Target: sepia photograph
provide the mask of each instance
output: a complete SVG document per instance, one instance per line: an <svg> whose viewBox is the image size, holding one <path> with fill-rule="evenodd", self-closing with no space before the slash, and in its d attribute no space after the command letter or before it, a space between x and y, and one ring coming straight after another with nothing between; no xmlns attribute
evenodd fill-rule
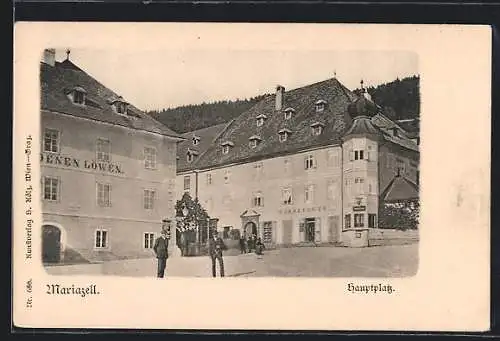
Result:
<svg viewBox="0 0 500 341"><path fill-rule="evenodd" d="M281 52L200 52L195 58L181 51L148 53L148 63L141 52L77 50L69 47L65 49L45 48L40 64L41 114L41 173L43 188L42 259L48 274L94 274L132 276L159 276L388 277L414 276L418 268L419 162L419 87L418 58L415 52L333 51L281 53L279 68L274 63ZM262 64L253 79L228 78L224 75L243 66L256 68ZM135 80L157 72L159 81L154 89L138 86ZM288 65L293 71L283 79L278 79ZM161 77L178 87L162 87ZM200 69L189 76L179 70ZM121 88L112 90L101 78Z"/></svg>
<svg viewBox="0 0 500 341"><path fill-rule="evenodd" d="M13 324L29 328L57 328L231 330L285 330L482 331L489 327L491 48L491 29L481 26L349 24L141 23L28 22L16 25L14 50L13 191Z"/></svg>

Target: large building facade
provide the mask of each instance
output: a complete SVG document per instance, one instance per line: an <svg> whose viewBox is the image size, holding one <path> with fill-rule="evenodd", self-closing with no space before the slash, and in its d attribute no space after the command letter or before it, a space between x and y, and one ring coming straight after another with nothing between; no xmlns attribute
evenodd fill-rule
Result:
<svg viewBox="0 0 500 341"><path fill-rule="evenodd" d="M274 95L270 95L229 123L183 134L185 140L179 144L177 159L177 194L188 192L200 201L210 216L218 219L219 230L226 231L237 229L244 235L255 234L271 245L293 245L303 243L346 243L356 230L377 229L380 196L396 177L403 177L418 194L419 162L418 142L400 126L386 117L362 87L361 93L353 93L335 78L286 92L283 86L278 86Z"/></svg>
<svg viewBox="0 0 500 341"><path fill-rule="evenodd" d="M41 178L43 221L43 262L73 262L115 259L133 257L152 256L152 248L155 237L159 234L164 219L174 220L176 157L176 145L182 138L147 115L101 84L68 59L57 63L53 50L46 50L40 71L41 91Z"/></svg>

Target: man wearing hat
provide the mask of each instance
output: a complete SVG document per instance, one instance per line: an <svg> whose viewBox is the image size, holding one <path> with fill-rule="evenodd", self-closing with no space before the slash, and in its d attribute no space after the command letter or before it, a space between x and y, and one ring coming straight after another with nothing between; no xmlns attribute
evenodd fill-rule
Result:
<svg viewBox="0 0 500 341"><path fill-rule="evenodd" d="M160 236L156 240L153 249L155 253L156 257L158 261L158 265L157 278L163 278L164 276L168 254L168 244L167 231L165 228L166 221L164 219Z"/></svg>
<svg viewBox="0 0 500 341"><path fill-rule="evenodd" d="M222 239L218 235L217 230L212 231L212 236L209 240L209 254L211 258L212 262L212 271L213 277L216 277L216 262L218 259L220 270L220 276L224 278L224 272L223 251L228 249L227 248Z"/></svg>

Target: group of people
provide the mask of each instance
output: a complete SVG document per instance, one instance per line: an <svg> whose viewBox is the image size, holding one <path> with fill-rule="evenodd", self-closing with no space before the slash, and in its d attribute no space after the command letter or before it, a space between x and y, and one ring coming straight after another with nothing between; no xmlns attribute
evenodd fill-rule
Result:
<svg viewBox="0 0 500 341"><path fill-rule="evenodd" d="M265 247L263 243L262 242L260 237L258 238L254 233L247 238L243 235L241 236L239 241L240 243L240 250L241 254L254 252L258 255L262 255Z"/></svg>
<svg viewBox="0 0 500 341"><path fill-rule="evenodd" d="M211 259L212 263L212 273L213 277L216 277L216 262L220 263L219 264L219 273L221 277L225 276L224 272L223 251L227 249L226 245L217 233L213 231L212 236L209 240L208 253ZM168 250L169 238L166 236L168 235L166 230L162 229L159 237L155 241L153 248L153 250L156 256L158 265L157 276L159 278L163 278L165 274L166 265L168 257Z"/></svg>

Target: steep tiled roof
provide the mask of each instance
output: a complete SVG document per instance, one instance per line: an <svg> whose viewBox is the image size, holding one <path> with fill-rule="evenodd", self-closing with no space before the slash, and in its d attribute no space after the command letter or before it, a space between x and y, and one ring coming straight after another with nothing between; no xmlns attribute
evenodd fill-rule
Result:
<svg viewBox="0 0 500 341"><path fill-rule="evenodd" d="M41 106L42 110L47 110L84 118L155 133L176 138L182 137L129 103L127 115L120 115L115 112L110 104L121 97L100 83L69 60L61 61L52 66L41 62L40 76L41 88ZM85 105L74 105L67 95L70 91L79 87L85 90L86 101Z"/></svg>
<svg viewBox="0 0 500 341"><path fill-rule="evenodd" d="M391 120L379 112L378 114L372 117L372 122L379 128L383 135L383 138L388 141L399 145L407 149L419 152L419 146L411 139L414 136L410 134L410 137L401 127ZM398 130L397 131L397 135L394 134L394 129Z"/></svg>
<svg viewBox="0 0 500 341"><path fill-rule="evenodd" d="M224 129L229 124L227 123L212 126L183 134L182 135L186 140L177 144L177 171L180 172L189 169L194 169L200 157L210 146L214 140ZM187 155L188 149L199 153L198 154L191 163L187 161ZM198 142L195 146L193 143L193 138L197 138Z"/></svg>
<svg viewBox="0 0 500 341"><path fill-rule="evenodd" d="M339 143L343 133L350 126L352 121L347 112L348 105L356 99L355 95L341 84L337 79L333 78L290 91L284 92L282 110L275 110L275 95L269 95L234 120L216 139L209 147L205 153L199 157L196 163L196 168L203 168L217 166L237 162L246 162L267 157L294 152L317 146ZM319 135L312 134L311 124L317 122L324 124L323 132ZM261 137L262 141L254 148L249 147L249 138L254 135ZM222 153L221 144L226 141L231 141L234 145L226 155ZM316 112L315 104L319 99L327 102L324 111ZM280 142L278 132L282 130L291 132L286 142ZM267 115L267 119L260 128L256 123L258 115ZM287 120L283 119L286 108L293 108L292 117Z"/></svg>
<svg viewBox="0 0 500 341"><path fill-rule="evenodd" d="M390 182L386 188L382 193L381 200L388 202L395 202L403 200L415 199L419 199L419 192L418 187L415 183L403 176L395 176Z"/></svg>
<svg viewBox="0 0 500 341"><path fill-rule="evenodd" d="M361 94L356 95L341 84L337 79L333 78L289 91L283 93L282 110L275 110L275 95L269 95L225 126L221 125L183 134L189 140L178 145L178 171L207 168L242 162L250 162L260 159L294 153L311 148L341 143L341 139L345 134L356 135L372 134L412 150L418 151L418 147L406 134L404 130L397 136L392 136L393 128L401 128L381 113L381 108ZM186 159L187 146L201 152L190 164ZM191 140L193 134L197 136L204 134L212 138L203 138L199 145L193 146ZM316 104L326 101L325 110L316 112ZM319 125L323 127L320 135L313 134L312 128ZM251 148L249 141L257 136L261 142ZM222 153L222 145L230 145L230 151L226 154ZM288 133L286 141L280 142L279 133ZM257 126L257 119L266 116L263 126ZM285 119L284 111L293 110L290 119Z"/></svg>

